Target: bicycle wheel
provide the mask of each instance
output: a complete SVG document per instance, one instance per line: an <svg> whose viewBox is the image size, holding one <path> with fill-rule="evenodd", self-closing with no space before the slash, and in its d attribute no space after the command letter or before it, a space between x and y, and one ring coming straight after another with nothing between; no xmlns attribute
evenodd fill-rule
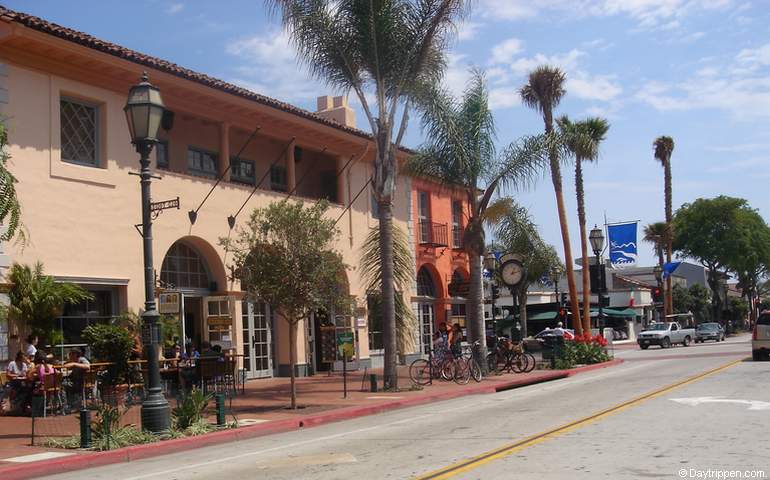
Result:
<svg viewBox="0 0 770 480"><path fill-rule="evenodd" d="M453 359L446 359L441 363L440 372L440 376L442 380L448 381L452 381L455 376L455 365Z"/></svg>
<svg viewBox="0 0 770 480"><path fill-rule="evenodd" d="M471 378L473 378L476 382L480 382L482 379L482 371L480 366L477 361L473 357L468 361Z"/></svg>
<svg viewBox="0 0 770 480"><path fill-rule="evenodd" d="M409 370L409 374L410 378L414 384L423 386L429 384L431 379L431 370L429 362L424 359L418 359L411 363Z"/></svg>
<svg viewBox="0 0 770 480"><path fill-rule="evenodd" d="M526 367L527 360L521 354L517 353L512 353L510 362L511 370L515 373L522 373Z"/></svg>
<svg viewBox="0 0 770 480"><path fill-rule="evenodd" d="M455 372L454 379L455 383L463 385L468 384L470 380L471 376L469 364L465 359L461 358L455 360Z"/></svg>
<svg viewBox="0 0 770 480"><path fill-rule="evenodd" d="M530 372L534 370L536 366L536 361L535 356L528 352L523 353L523 354L527 359L527 365L524 371L526 373Z"/></svg>

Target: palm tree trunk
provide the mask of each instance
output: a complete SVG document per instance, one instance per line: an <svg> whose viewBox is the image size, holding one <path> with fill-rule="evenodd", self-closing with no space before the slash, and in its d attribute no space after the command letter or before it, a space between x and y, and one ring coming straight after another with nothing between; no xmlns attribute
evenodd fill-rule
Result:
<svg viewBox="0 0 770 480"><path fill-rule="evenodd" d="M557 203L557 208L565 257L566 274L567 276L571 307L573 317L572 324L576 334L582 334L582 328L579 303L577 295L574 273L574 268L566 212L564 204L562 182L558 154L554 149L550 149L549 156L551 176ZM553 130L553 120L551 111L548 108L544 113L545 133L550 134Z"/></svg>
<svg viewBox="0 0 770 480"><path fill-rule="evenodd" d="M572 314L573 315L572 324L573 328L579 336L582 332L582 328L579 302L577 294L574 273L573 259L571 251L569 232L563 196L560 168L557 158L552 154L551 163L552 180L556 197L557 207L565 257L565 262Z"/></svg>
<svg viewBox="0 0 770 480"><path fill-rule="evenodd" d="M672 258L673 231L672 218L672 183L670 163L670 155L664 166L665 196L665 213L667 229L666 242L667 242L666 251L667 262L671 264ZM664 298L666 314L668 315L673 313L672 293L672 287L671 274L666 278L666 294Z"/></svg>
<svg viewBox="0 0 770 480"><path fill-rule="evenodd" d="M290 374L291 390L291 409L297 409L296 376L296 354L297 332L297 321L294 319L289 320L289 336L290 340L289 351Z"/></svg>
<svg viewBox="0 0 770 480"><path fill-rule="evenodd" d="M582 275L583 309L583 329L589 332L591 328L590 305L590 289L589 266L586 229L585 201L583 184L582 163L580 158L577 158L575 168L575 179L579 225L580 232L582 263L582 267L581 271Z"/></svg>
<svg viewBox="0 0 770 480"><path fill-rule="evenodd" d="M486 367L484 359L486 348L486 340L483 310L483 303L482 266L481 255L474 253L469 256L470 271L469 292L467 303L467 312L469 331L469 341L472 343L476 341L480 341L480 347L476 352L478 355L477 361L484 371L486 371Z"/></svg>
<svg viewBox="0 0 770 480"><path fill-rule="evenodd" d="M393 256L393 245L392 202L382 200L379 204L379 225L382 277L382 312L384 352L384 361L383 384L385 390L396 390L398 386L397 363L397 338L395 312L395 296Z"/></svg>

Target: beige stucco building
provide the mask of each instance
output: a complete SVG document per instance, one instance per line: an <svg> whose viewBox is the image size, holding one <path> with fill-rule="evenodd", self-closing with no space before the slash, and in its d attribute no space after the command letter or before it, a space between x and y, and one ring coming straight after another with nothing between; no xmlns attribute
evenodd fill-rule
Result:
<svg viewBox="0 0 770 480"><path fill-rule="evenodd" d="M160 87L166 107L174 113L172 128L162 131L163 142L153 151L155 180L152 185L153 202L179 198L180 208L163 211L155 221L153 250L159 289L184 293L181 317L186 336L196 342L212 339L245 355L244 367L252 377L288 374L288 327L266 305L244 301L239 283L230 276L230 259L218 240L231 232L227 219L245 205L235 223L241 225L253 209L284 198L294 190L293 197L309 202L325 197L333 201L329 213L341 231L336 246L349 266L357 266L359 249L369 229L375 227L368 181L373 172L374 145L369 135L351 127L355 117L343 98L319 98L319 112L312 113L167 62L22 14L0 8L0 111L8 128L11 169L19 181L17 186L29 239L27 246L7 245L11 261L30 264L41 261L47 274L83 285L95 294L95 301L68 308L61 322L67 344L78 344L81 328L129 309L138 311L144 302L141 239L134 226L142 221L139 178L128 174L139 170L138 156L131 144L123 110L129 88L147 70L152 83ZM323 368L320 344L321 318L312 317L302 326L298 350L300 375ZM410 182L403 175L399 181L393 222L407 232L410 228ZM365 365L369 358L367 324L362 311L346 323L357 332L359 360ZM355 268L347 270L350 293L365 307L363 288ZM24 327L12 326L7 335L10 355L18 349ZM193 224L187 214L203 203Z"/></svg>

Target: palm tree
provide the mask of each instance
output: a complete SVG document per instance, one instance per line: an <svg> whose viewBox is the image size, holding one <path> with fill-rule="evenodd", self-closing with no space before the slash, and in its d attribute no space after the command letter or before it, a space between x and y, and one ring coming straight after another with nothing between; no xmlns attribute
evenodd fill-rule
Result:
<svg viewBox="0 0 770 480"><path fill-rule="evenodd" d="M400 352L405 353L414 351L414 333L416 330L416 319L414 313L404 300L402 293L410 289L414 278L415 262L411 252L408 236L399 228L395 226L393 230L394 246L394 276L398 293L395 298L398 347ZM359 269L360 276L364 283L370 306L381 304L382 278L383 278L380 251L379 229L372 228L360 250ZM372 308L370 312L374 324L382 324L381 309Z"/></svg>
<svg viewBox="0 0 770 480"><path fill-rule="evenodd" d="M484 222L507 208L508 199L491 200L500 186L521 187L530 183L543 168L548 150L545 136L526 137L510 145L498 156L494 142L496 135L493 116L488 104L488 93L483 74L475 70L461 99L458 103L445 92L433 88L422 96L423 123L427 141L411 159L408 167L413 174L430 178L443 184L463 189L469 205L469 216L463 236L463 247L469 258L470 267L469 292L467 307L470 341L481 341L481 353L486 350L482 295L482 258L485 252Z"/></svg>
<svg viewBox="0 0 770 480"><path fill-rule="evenodd" d="M665 222L655 222L644 226L644 241L652 243L654 252L658 258L658 264L662 267L664 263L664 252L667 247L667 232L668 228Z"/></svg>
<svg viewBox="0 0 770 480"><path fill-rule="evenodd" d="M674 149L674 140L668 136L660 136L653 142L654 152L654 158L660 162L664 169L665 220L667 229L666 236L666 260L669 264L672 260L673 222L672 203L672 188L671 167L670 163L672 153ZM672 286L670 274L666 280L664 310L666 315L673 314L672 295Z"/></svg>
<svg viewBox="0 0 770 480"><path fill-rule="evenodd" d="M384 385L386 389L397 389L397 341L396 334L392 206L397 180L397 155L407 126L411 104L420 85L432 85L440 80L446 65L445 51L458 21L468 13L468 0L425 0L418 2L393 1L389 2L320 0L270 0L266 3L278 13L301 59L314 76L343 91L353 91L361 103L374 138L375 152L373 183L379 210L380 245L383 280L382 285L384 345ZM399 125L396 116L399 111L401 116ZM370 92L374 93L372 99L366 96Z"/></svg>
<svg viewBox="0 0 770 480"><path fill-rule="evenodd" d="M610 125L604 118L594 117L572 123L566 115L557 120L560 129L564 137L568 148L575 158L575 180L578 216L580 233L582 262L583 326L584 330L590 331L590 285L588 255L588 247L586 227L585 199L582 166L583 161L597 161L599 154L599 145L605 138Z"/></svg>
<svg viewBox="0 0 770 480"><path fill-rule="evenodd" d="M528 83L519 90L522 100L525 105L538 111L542 114L546 135L552 136L553 132L553 112L566 92L564 88L565 76L560 69L548 66L540 66L530 73ZM559 150L553 144L549 153L549 158L551 177L556 198L557 208L564 250L566 271L570 297L573 327L578 334L582 333L581 317L574 276L574 268L569 235L569 230L564 202Z"/></svg>

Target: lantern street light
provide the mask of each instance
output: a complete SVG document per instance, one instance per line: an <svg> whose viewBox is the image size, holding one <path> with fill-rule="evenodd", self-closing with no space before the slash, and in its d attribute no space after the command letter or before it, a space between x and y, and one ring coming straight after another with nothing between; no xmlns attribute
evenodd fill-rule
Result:
<svg viewBox="0 0 770 480"><path fill-rule="evenodd" d="M142 334L145 358L147 362L149 378L147 397L142 401L141 412L142 428L154 433L168 431L170 427L170 412L168 403L163 394L160 385L160 376L158 356L159 332L159 314L156 308L154 286L154 274L152 250L152 221L150 208L151 196L150 186L152 177L149 156L153 147L158 140L157 135L165 109L159 89L150 83L146 72L144 72L140 83L130 88L127 102L124 109L132 142L140 156L141 169L139 174L141 187L143 253L144 269L145 307L142 316L143 321Z"/></svg>
<svg viewBox="0 0 770 480"><path fill-rule="evenodd" d="M599 280L597 290L599 302L598 315L596 325L597 323L598 335L603 335L601 330L603 315L603 296L605 289L605 266L601 257L601 253L604 247L605 238L602 229L600 229L595 225L594 229L592 229L589 235L589 240L596 258L596 266L598 274L597 276Z"/></svg>

